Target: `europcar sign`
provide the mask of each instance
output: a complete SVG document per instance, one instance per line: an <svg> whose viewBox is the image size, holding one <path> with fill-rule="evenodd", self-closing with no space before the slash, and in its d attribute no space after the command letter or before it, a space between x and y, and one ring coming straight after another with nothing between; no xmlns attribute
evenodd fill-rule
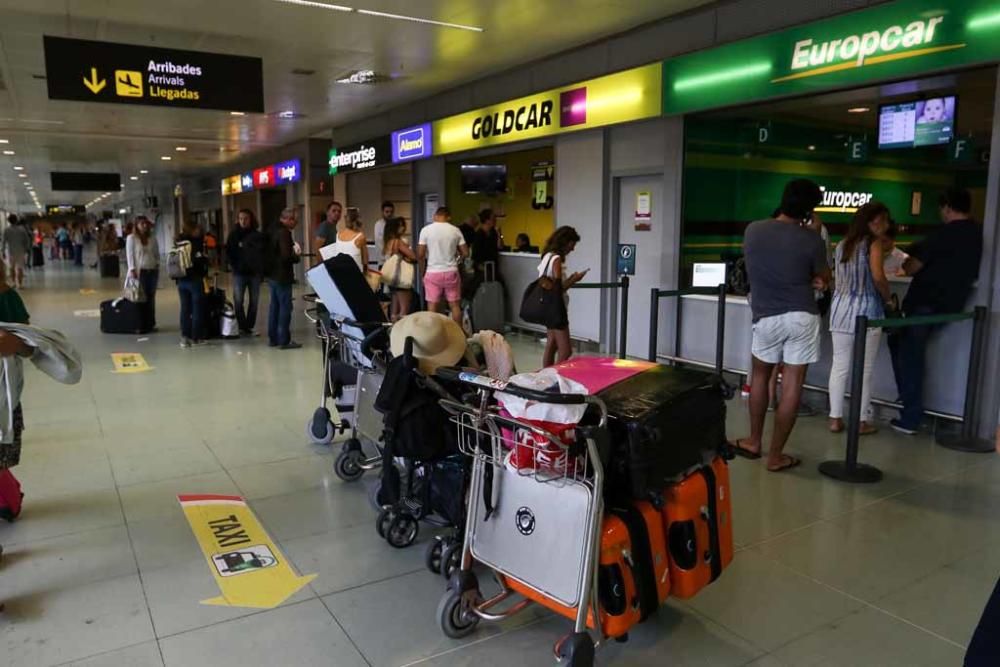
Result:
<svg viewBox="0 0 1000 667"><path fill-rule="evenodd" d="M1000 60L1000 5L994 0L901 0L788 30L674 58L664 62L664 113L675 114L778 97L867 84L874 81L905 78L936 71Z"/></svg>

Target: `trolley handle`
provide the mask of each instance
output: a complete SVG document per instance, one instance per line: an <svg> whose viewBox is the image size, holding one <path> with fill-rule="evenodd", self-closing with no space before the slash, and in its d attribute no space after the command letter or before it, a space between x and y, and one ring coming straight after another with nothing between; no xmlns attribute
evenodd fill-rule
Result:
<svg viewBox="0 0 1000 667"><path fill-rule="evenodd" d="M318 307L306 308L304 312L306 318L313 324L319 323L318 312Z"/></svg>
<svg viewBox="0 0 1000 667"><path fill-rule="evenodd" d="M456 368L441 367L435 373L443 379L450 381L456 381L475 386L479 388L502 392L537 402L562 405L578 405L592 402L589 396L582 394L563 394L546 392L529 389L504 381L495 379L477 373Z"/></svg>
<svg viewBox="0 0 1000 667"><path fill-rule="evenodd" d="M389 326L384 323L366 336L361 343L360 350L361 354L369 359L373 357L373 353L372 346L377 339L384 334L385 329Z"/></svg>

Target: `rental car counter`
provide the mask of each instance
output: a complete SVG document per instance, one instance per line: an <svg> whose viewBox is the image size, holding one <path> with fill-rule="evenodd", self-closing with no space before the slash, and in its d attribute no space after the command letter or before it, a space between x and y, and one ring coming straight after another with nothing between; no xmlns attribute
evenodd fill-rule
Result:
<svg viewBox="0 0 1000 667"><path fill-rule="evenodd" d="M963 410L972 328L971 320L944 325L932 338L926 355L925 410L950 415L961 415ZM714 296L689 295L681 298L680 335L680 358L715 365L715 337L703 335L705 331L715 331L718 299ZM746 297L727 295L725 331L724 365L727 370L744 373L750 368L752 329L750 308ZM884 330L880 349L872 377L872 398L895 402L899 396L892 370L886 335L890 330ZM832 358L832 341L829 331L828 319L824 318L821 330L821 359L810 366L805 384L827 389ZM891 277L890 282L892 291L901 301L912 279Z"/></svg>

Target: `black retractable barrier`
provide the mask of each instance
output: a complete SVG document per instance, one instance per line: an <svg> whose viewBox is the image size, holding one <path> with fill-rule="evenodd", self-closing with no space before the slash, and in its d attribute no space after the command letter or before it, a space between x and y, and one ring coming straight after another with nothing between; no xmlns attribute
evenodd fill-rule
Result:
<svg viewBox="0 0 1000 667"><path fill-rule="evenodd" d="M628 321L628 313L630 282L629 275L621 275L619 282L582 283L578 283L572 286L571 289L621 289L621 294L619 335L618 356L622 359L626 358L627 347Z"/></svg>
<svg viewBox="0 0 1000 667"><path fill-rule="evenodd" d="M717 331L715 368L720 380L723 376L726 303L726 287L723 283L715 287L693 287L684 289L666 290L652 288L650 294L650 321L648 361L656 362L658 357L659 302L661 298L676 297L691 295L718 296L717 319ZM723 382L727 392L727 398L734 394L734 388ZM685 360L675 357L666 358L681 362ZM680 334L679 330L675 333L679 339Z"/></svg>
<svg viewBox="0 0 1000 667"><path fill-rule="evenodd" d="M853 483L875 483L883 479L883 472L876 467L858 462L864 368L866 352L866 335L869 328L897 329L918 326L936 325L973 319L973 332L962 429L961 435L944 440L938 438L938 443L949 448L978 452L993 451L992 445L987 449L974 437L977 390L986 320L986 308L979 306L971 312L964 313L871 320L864 316L857 316L853 344L851 390L845 459L823 461L818 468L820 473L837 480Z"/></svg>
<svg viewBox="0 0 1000 667"><path fill-rule="evenodd" d="M995 451L995 444L988 440L976 437L976 425L979 415L978 387L983 365L983 356L986 337L987 319L988 312L985 306L976 306L973 311L973 329L963 413L963 420L960 433L956 435L937 435L936 443L948 449L973 453L991 453Z"/></svg>

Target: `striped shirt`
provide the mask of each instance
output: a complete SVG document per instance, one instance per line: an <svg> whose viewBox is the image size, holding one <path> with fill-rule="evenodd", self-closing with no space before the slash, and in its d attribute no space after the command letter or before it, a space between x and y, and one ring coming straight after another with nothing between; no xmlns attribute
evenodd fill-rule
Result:
<svg viewBox="0 0 1000 667"><path fill-rule="evenodd" d="M830 314L830 331L840 333L855 333L855 318L860 315L864 315L871 319L880 319L884 317L884 305L875 285L869 262L869 245L863 240L857 244L852 257L847 262L843 262L844 240L838 244L835 253L835 287Z"/></svg>

